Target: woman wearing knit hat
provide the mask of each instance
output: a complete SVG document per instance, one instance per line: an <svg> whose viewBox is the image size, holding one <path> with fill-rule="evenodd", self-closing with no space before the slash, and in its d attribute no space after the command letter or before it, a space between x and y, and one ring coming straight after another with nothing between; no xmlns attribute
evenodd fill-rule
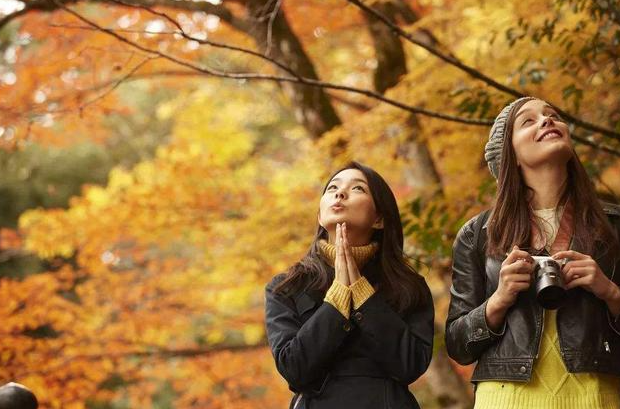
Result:
<svg viewBox="0 0 620 409"><path fill-rule="evenodd" d="M368 167L354 162L332 175L325 187L319 205L317 233L306 256L286 272L275 277L266 287L266 322L268 339L278 369L294 393L290 408L340 409L418 408L418 404L407 387L428 368L432 353L434 325L434 313L431 295L424 279L407 263L404 255L402 226L395 198L388 185L380 175Z"/></svg>
<svg viewBox="0 0 620 409"><path fill-rule="evenodd" d="M620 408L620 231L620 207L599 202L594 188L572 146L568 125L551 105L539 99L525 97L515 101L503 109L496 119L485 148L485 158L498 184L495 206L467 222L456 237L453 253L451 300L446 326L446 343L450 356L462 365L477 362L471 381L475 383L475 409L497 408L612 409ZM540 261L532 256L551 256L559 276L546 275L560 281L555 287L562 296L558 301L562 305L547 305L536 298Z"/></svg>

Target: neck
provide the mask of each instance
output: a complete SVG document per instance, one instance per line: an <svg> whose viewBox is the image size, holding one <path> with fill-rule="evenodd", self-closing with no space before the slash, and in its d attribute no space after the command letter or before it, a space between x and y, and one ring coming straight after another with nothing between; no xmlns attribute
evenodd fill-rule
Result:
<svg viewBox="0 0 620 409"><path fill-rule="evenodd" d="M372 230L364 232L361 232L353 227L347 224L347 238L350 245L355 247L364 246L371 242L372 234ZM335 245L336 233L336 225L327 229L328 233L328 243Z"/></svg>
<svg viewBox="0 0 620 409"><path fill-rule="evenodd" d="M557 207L558 203L566 185L567 175L567 170L566 166L559 166L555 165L541 168L533 169L522 168L522 173L526 183L534 192L531 202L533 210L547 209Z"/></svg>

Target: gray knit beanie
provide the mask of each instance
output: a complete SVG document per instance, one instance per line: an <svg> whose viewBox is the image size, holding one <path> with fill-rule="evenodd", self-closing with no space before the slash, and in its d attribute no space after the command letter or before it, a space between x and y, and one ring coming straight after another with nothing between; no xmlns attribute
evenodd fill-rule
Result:
<svg viewBox="0 0 620 409"><path fill-rule="evenodd" d="M492 175L497 179L499 175L500 163L506 132L506 123L513 109L520 101L537 99L533 97L525 96L514 101L502 109L502 110L496 118L489 133L489 139L485 146L485 152L484 156Z"/></svg>

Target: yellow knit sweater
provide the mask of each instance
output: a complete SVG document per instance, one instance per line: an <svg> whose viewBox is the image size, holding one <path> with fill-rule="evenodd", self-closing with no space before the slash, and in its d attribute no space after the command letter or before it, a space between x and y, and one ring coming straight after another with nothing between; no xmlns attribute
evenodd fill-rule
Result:
<svg viewBox="0 0 620 409"><path fill-rule="evenodd" d="M335 279L327 292L324 301L329 303L335 307L345 318L349 318L351 309L351 302L354 309L358 309L368 298L374 294L375 290L365 277L362 277L348 287ZM365 246L352 247L351 252L355 260L357 267L360 269L373 257L377 250L378 244L373 242ZM329 263L333 266L335 261L336 251L335 246L322 239L319 243L321 252L327 259Z"/></svg>
<svg viewBox="0 0 620 409"><path fill-rule="evenodd" d="M532 377L529 382L495 381L478 382L475 396L476 400L474 409L620 409L620 377L595 373L571 373L566 369L560 353L555 310L545 310L544 315L544 324L541 343L538 356L534 363ZM555 208L536 211L541 223L541 227L547 238L547 243L552 243L558 230L559 222L555 216Z"/></svg>

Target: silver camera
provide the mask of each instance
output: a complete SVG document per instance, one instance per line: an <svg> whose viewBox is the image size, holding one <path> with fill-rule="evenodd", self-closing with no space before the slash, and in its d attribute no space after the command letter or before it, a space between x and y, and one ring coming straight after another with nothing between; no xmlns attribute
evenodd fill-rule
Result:
<svg viewBox="0 0 620 409"><path fill-rule="evenodd" d="M536 280L536 297L539 304L546 309L558 309L563 303L566 296L566 292L565 285L562 273L562 266L566 263L566 259L562 260L556 260L551 257L545 256L533 256L535 264L534 272L534 276Z"/></svg>

